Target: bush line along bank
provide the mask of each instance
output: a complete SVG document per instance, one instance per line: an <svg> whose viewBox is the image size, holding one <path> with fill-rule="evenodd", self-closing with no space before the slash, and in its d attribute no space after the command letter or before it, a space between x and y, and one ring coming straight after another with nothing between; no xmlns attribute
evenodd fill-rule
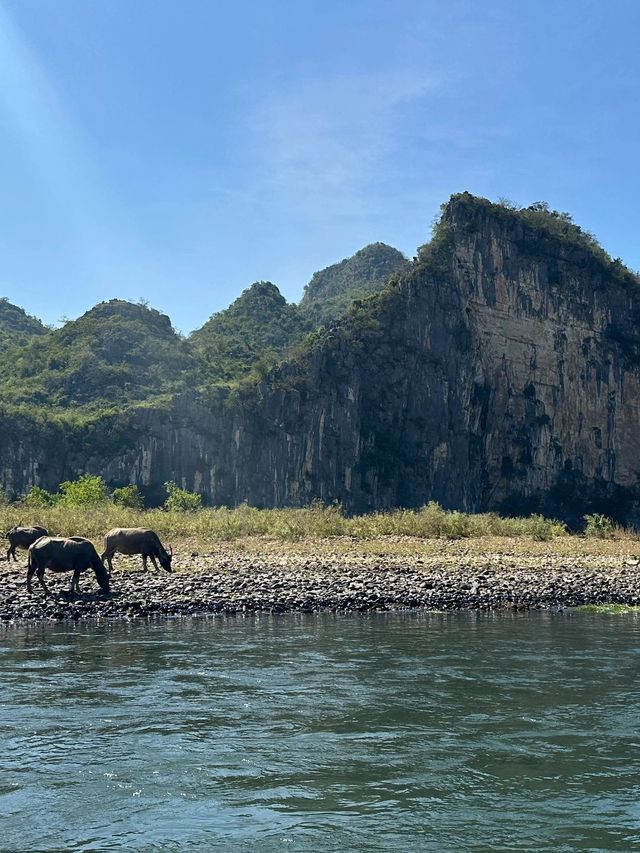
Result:
<svg viewBox="0 0 640 853"><path fill-rule="evenodd" d="M80 534L98 539L111 527L151 527L164 537L185 538L207 541L227 541L245 537L261 537L291 541L344 536L363 539L384 536L399 536L421 538L458 539L492 536L505 537L530 537L540 542L570 535L564 523L537 515L526 517L501 517L494 513L472 514L446 510L433 501L418 510L397 510L346 517L340 507L315 504L307 508L261 509L243 505L233 509L201 507L201 496L181 489L173 482L166 483L167 497L163 509L144 509L142 496L136 486L117 488L111 494L101 477L85 476L78 480L61 483L59 492L54 494L34 486L23 499L13 503L4 502L0 507L0 529L7 530L14 525L41 524L54 534L67 536ZM606 517L596 514L585 517L585 536L609 539L619 532Z"/></svg>

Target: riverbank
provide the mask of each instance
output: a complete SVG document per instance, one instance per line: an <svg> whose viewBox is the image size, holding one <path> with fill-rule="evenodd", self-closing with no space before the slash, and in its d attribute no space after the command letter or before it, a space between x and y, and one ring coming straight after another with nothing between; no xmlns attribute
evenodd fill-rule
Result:
<svg viewBox="0 0 640 853"><path fill-rule="evenodd" d="M45 574L53 595L47 598L35 579L33 594L26 592L25 552L18 564L0 562L0 621L32 619L132 618L155 615L235 614L332 611L357 612L427 607L436 610L567 607L608 603L640 605L640 544L637 539L594 540L571 537L548 542L520 539L483 538L454 541L385 537L357 541L346 537L292 543L249 538L219 545L205 553L188 540L174 544L174 572L142 572L140 558L115 557L111 595L100 595L92 571L81 576L82 595L66 596L70 575Z"/></svg>

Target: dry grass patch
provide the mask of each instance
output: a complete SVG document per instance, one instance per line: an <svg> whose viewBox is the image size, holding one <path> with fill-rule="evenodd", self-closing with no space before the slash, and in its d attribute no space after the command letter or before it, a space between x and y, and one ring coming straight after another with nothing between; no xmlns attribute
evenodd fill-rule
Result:
<svg viewBox="0 0 640 853"><path fill-rule="evenodd" d="M178 564L192 566L191 554L220 556L241 554L273 558L314 558L351 560L360 556L368 560L402 558L419 564L421 560L465 563L481 559L530 560L592 559L633 560L640 556L640 539L629 532L613 528L612 538L591 538L569 534L562 523L537 516L526 518L503 518L491 513L473 515L446 511L433 502L418 510L402 510L346 517L339 507L314 505L308 508L262 510L242 505L236 509L206 508L193 512L131 509L108 502L87 506L69 506L58 503L51 506L29 507L19 503L0 506L0 531L15 525L43 524L53 535L84 535L101 550L104 533L112 527L149 527L157 531L165 544L173 546Z"/></svg>

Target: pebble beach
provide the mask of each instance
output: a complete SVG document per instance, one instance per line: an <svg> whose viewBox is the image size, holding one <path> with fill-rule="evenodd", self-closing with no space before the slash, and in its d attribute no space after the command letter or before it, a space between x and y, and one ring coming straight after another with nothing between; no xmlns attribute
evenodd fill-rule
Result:
<svg viewBox="0 0 640 853"><path fill-rule="evenodd" d="M19 552L19 563L0 562L0 621L7 623L18 620L51 620L95 618L137 618L155 616L305 612L359 612L422 608L434 610L477 610L558 608L605 604L640 605L640 561L631 553L558 554L541 552L513 554L478 550L462 551L445 543L422 549L417 545L411 549L380 547L361 548L357 545L324 543L314 552L312 544L299 548L274 544L264 550L255 545L249 550L224 545L208 553L177 548L173 572L143 571L139 557L116 557L109 595L101 593L91 570L81 575L81 594L67 594L70 574L45 573L52 594L47 597L35 578L31 595L26 588L26 552Z"/></svg>

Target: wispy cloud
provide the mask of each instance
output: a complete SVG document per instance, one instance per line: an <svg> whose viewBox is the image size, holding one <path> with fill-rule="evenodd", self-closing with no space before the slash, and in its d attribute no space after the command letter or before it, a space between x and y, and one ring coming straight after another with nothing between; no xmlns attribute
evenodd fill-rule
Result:
<svg viewBox="0 0 640 853"><path fill-rule="evenodd" d="M251 120L256 142L254 151L262 188L283 196L294 209L307 210L329 200L333 214L358 214L367 208L373 186L379 181L386 160L391 156L402 133L402 116L408 106L422 99L437 88L436 80L419 71L400 70L377 73L302 80L266 99Z"/></svg>

